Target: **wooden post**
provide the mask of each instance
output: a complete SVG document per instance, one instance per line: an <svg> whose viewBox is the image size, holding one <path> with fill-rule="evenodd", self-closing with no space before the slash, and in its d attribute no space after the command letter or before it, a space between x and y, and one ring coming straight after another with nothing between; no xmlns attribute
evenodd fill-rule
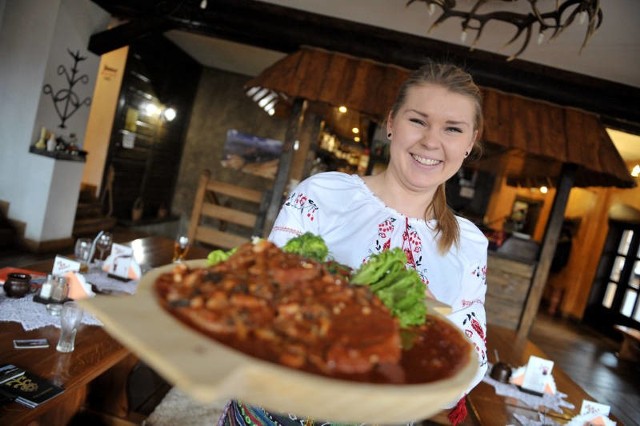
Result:
<svg viewBox="0 0 640 426"><path fill-rule="evenodd" d="M285 189L288 182L289 174L293 157L293 146L298 137L299 132L303 122L305 113L308 105L307 101L301 98L296 98L293 104L290 119L283 144L283 148L278 167L271 194L271 199L267 208L264 224L263 235L266 237L270 233L281 206Z"/></svg>
<svg viewBox="0 0 640 426"><path fill-rule="evenodd" d="M554 202L550 213L540 251L539 260L534 273L517 333L519 340L527 337L537 314L540 302L549 273L555 250L564 219L564 214L571 189L575 179L576 165L566 163L562 165L562 170L558 182Z"/></svg>

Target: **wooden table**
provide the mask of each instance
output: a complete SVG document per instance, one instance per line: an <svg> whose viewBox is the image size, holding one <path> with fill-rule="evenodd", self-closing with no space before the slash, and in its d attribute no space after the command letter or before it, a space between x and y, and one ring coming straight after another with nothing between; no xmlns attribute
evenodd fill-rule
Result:
<svg viewBox="0 0 640 426"><path fill-rule="evenodd" d="M494 387L482 381L469 395L469 403L471 410L471 415L477 423L474 424L503 426L509 424L519 424L513 414L519 414L527 416L533 419L538 419L538 412L534 409L515 399L496 395ZM501 361L505 362L514 367L525 365L531 355L549 359L545 353L529 340L517 340L515 331L489 324L487 332L487 348L491 359L497 349ZM565 400L574 405L573 409L563 408L562 414L548 409L544 414L557 423L563 424L568 422L571 418L579 414L583 400L596 401L556 365L552 372L558 391L567 394ZM618 425L622 425L614 416L610 416Z"/></svg>
<svg viewBox="0 0 640 426"><path fill-rule="evenodd" d="M90 391L100 392L101 410L117 417L126 417L128 410L125 388L128 373L138 360L130 352L107 334L101 327L82 325L77 335L74 352L66 354L57 352L55 347L60 332L58 328L51 326L26 332L19 323L9 322L0 322L0 364L13 363L33 373L49 379L65 388L64 393L34 409L30 409L16 403L10 403L0 408L0 424L19 425L32 423L41 424L66 424L83 405ZM128 243L134 250L134 259L145 268L151 268L172 262L173 240L162 237L148 237L135 240ZM13 348L12 341L18 338L48 338L50 345L49 349L17 350ZM52 271L53 259L24 267L32 271L48 272ZM193 247L186 258L195 259L206 257L210 250L199 247ZM3 295L0 303L10 303L10 299L5 300ZM90 386L97 383L94 390Z"/></svg>

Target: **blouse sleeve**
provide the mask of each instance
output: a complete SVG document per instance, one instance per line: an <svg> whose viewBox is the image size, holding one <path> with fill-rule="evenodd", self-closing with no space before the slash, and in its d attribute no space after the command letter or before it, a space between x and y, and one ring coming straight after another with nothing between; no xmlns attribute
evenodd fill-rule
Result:
<svg viewBox="0 0 640 426"><path fill-rule="evenodd" d="M318 223L320 213L317 202L316 192L312 183L310 180L305 180L296 187L288 196L281 208L271 231L268 239L277 245L281 247L290 239L308 232L320 235Z"/></svg>
<svg viewBox="0 0 640 426"><path fill-rule="evenodd" d="M486 314L484 305L486 292L487 250L488 243L485 237L478 231L478 235L471 235L473 251L471 255L467 255L467 262L462 282L462 296L459 304L453 307L453 311L448 315L449 319L460 327L472 343L478 356L479 368L466 393L470 392L482 379L487 371L486 336Z"/></svg>

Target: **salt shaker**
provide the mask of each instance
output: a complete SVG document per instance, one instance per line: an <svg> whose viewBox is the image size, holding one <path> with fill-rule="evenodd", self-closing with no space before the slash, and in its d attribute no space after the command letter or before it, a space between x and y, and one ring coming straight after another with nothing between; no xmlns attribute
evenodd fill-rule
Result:
<svg viewBox="0 0 640 426"><path fill-rule="evenodd" d="M54 278L53 275L49 274L48 273L47 278L41 286L38 296L41 300L48 300L52 297L51 296L53 285Z"/></svg>

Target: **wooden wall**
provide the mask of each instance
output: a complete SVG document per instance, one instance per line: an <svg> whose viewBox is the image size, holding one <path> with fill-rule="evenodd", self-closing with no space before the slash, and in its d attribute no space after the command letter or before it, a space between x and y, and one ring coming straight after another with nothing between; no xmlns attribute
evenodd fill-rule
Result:
<svg viewBox="0 0 640 426"><path fill-rule="evenodd" d="M557 314L576 319L582 319L596 272L597 266L608 230L608 210L615 204L626 204L640 210L640 188L626 189L589 187L589 188L572 188L564 218L580 218L581 223L573 239L571 255L567 264L559 273L550 273L543 298L544 304L549 304L554 296L560 297ZM496 186L485 217L486 222L510 214L513 202L517 196L543 200L544 205L533 236L534 240L541 242L544 233L555 192L552 188L545 196L536 189L510 187L502 180ZM501 220L491 226L500 230Z"/></svg>

